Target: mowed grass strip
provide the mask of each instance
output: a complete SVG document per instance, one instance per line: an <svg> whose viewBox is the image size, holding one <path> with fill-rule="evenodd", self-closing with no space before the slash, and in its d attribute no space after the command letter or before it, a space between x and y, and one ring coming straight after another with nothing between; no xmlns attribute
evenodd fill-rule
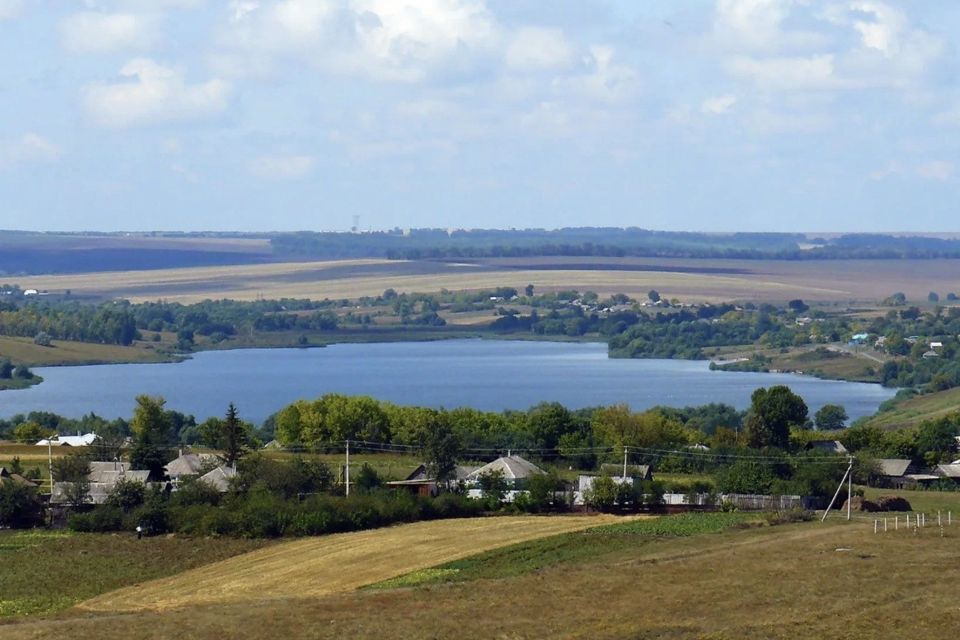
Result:
<svg viewBox="0 0 960 640"><path fill-rule="evenodd" d="M617 522L620 517L599 516L530 516L457 519L423 522L375 530L311 538L276 545L163 579L106 594L81 604L79 608L86 611L119 612L142 610L162 610L181 607L289 598L315 597L345 591L506 545Z"/></svg>

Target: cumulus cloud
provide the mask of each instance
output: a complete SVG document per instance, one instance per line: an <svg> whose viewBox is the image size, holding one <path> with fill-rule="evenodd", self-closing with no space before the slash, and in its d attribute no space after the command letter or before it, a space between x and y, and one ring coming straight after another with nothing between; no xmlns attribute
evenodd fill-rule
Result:
<svg viewBox="0 0 960 640"><path fill-rule="evenodd" d="M706 114L719 115L728 113L737 101L736 97L732 95L723 95L708 98L703 101L700 108L701 112Z"/></svg>
<svg viewBox="0 0 960 640"><path fill-rule="evenodd" d="M514 33L506 50L505 59L509 68L521 71L536 71L565 68L569 65L574 56L574 50L560 29L536 27L525 27L519 29Z"/></svg>
<svg viewBox="0 0 960 640"><path fill-rule="evenodd" d="M226 109L230 94L230 84L220 79L212 79L202 83L189 84L178 70L164 66L148 58L137 58L127 63L119 72L120 81L94 84L87 87L83 94L83 104L90 117L98 124L105 127L120 128L143 125L204 119L220 113Z"/></svg>
<svg viewBox="0 0 960 640"><path fill-rule="evenodd" d="M757 58L746 56L737 56L728 60L727 69L733 75L748 79L767 89L802 90L834 88L840 85L835 74L834 55L828 54L805 57L783 57Z"/></svg>
<svg viewBox="0 0 960 640"><path fill-rule="evenodd" d="M301 178L311 172L315 166L317 159L308 155L265 155L257 158L250 163L250 171L258 177L276 180Z"/></svg>
<svg viewBox="0 0 960 640"><path fill-rule="evenodd" d="M101 53L124 49L148 49L156 42L159 31L159 21L155 16L129 13L112 13L80 12L67 17L60 25L62 46L67 50L80 53Z"/></svg>
<svg viewBox="0 0 960 640"><path fill-rule="evenodd" d="M0 139L0 168L6 168L28 164L49 163L59 160L62 154L60 147L39 134L28 132L15 139L6 141Z"/></svg>

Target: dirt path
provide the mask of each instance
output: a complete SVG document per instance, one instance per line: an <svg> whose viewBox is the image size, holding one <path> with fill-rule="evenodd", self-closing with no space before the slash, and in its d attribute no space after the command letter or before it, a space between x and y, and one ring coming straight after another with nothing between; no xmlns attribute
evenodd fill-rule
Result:
<svg viewBox="0 0 960 640"><path fill-rule="evenodd" d="M298 540L249 553L170 577L108 593L78 605L80 610L106 612L160 610L197 604L230 603L277 598L312 597L356 589L362 586L492 549L534 539L588 528L623 520L614 516L573 516L551 517L521 516L431 521L374 530Z"/></svg>

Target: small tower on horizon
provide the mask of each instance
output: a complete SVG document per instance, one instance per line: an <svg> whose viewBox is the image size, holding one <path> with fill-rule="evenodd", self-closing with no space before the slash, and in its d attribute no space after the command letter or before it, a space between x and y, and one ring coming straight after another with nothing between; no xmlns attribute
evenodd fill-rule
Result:
<svg viewBox="0 0 960 640"><path fill-rule="evenodd" d="M352 216L353 225L352 223L351 232L354 233L358 233L359 231L360 217L357 213Z"/></svg>

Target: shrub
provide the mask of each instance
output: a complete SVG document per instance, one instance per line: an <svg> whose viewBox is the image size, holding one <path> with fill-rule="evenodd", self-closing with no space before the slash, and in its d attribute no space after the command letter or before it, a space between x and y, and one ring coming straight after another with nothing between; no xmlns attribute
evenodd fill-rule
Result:
<svg viewBox="0 0 960 640"><path fill-rule="evenodd" d="M123 520L124 514L121 508L113 505L101 505L87 513L77 513L70 516L68 520L68 526L71 530L81 532L99 532L118 531L123 529Z"/></svg>
<svg viewBox="0 0 960 640"><path fill-rule="evenodd" d="M36 526L42 523L42 504L36 494L35 487L23 485L10 481L0 483L0 527L21 528L28 528Z"/></svg>

